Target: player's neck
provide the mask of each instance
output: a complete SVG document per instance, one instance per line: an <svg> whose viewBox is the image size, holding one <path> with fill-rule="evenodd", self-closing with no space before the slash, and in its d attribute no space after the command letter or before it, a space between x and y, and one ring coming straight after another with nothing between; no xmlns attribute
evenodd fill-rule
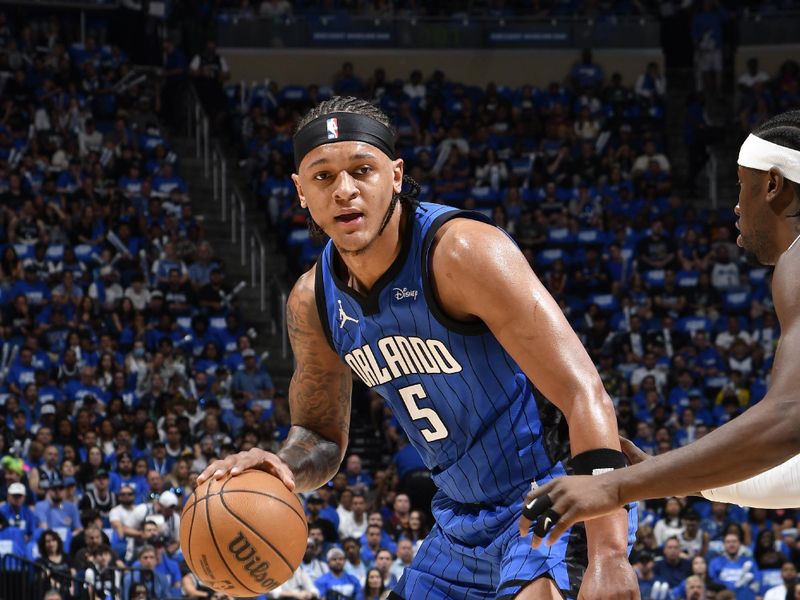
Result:
<svg viewBox="0 0 800 600"><path fill-rule="evenodd" d="M352 288L362 294L367 294L379 279L390 267L401 252L406 223L405 210L402 203L398 204L384 230L369 246L366 250L357 254L340 254L341 259L347 271L342 278Z"/></svg>

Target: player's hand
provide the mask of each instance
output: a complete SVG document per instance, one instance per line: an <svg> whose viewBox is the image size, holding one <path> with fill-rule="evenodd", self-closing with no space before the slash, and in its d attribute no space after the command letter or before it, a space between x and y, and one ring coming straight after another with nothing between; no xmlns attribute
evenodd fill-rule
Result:
<svg viewBox="0 0 800 600"><path fill-rule="evenodd" d="M231 455L223 460L214 460L197 478L198 485L212 478L219 480L229 475L236 476L248 469L259 469L279 478L290 491L294 491L295 485L293 473L287 464L277 455L258 448L252 448L251 450Z"/></svg>
<svg viewBox="0 0 800 600"><path fill-rule="evenodd" d="M569 476L559 477L530 491L526 498L519 526L521 537L527 536L533 523L532 547L538 547L545 538L548 545L554 544L565 531L575 523L603 516L611 513L623 506L618 488L610 474L591 476Z"/></svg>
<svg viewBox="0 0 800 600"><path fill-rule="evenodd" d="M649 459L653 457L646 453L639 448L632 442L626 438L619 436L620 443L622 451L632 466Z"/></svg>
<svg viewBox="0 0 800 600"><path fill-rule="evenodd" d="M635 573L626 555L622 554L614 554L606 556L591 558L584 576L578 596L578 600L640 600L640 595L638 581Z"/></svg>

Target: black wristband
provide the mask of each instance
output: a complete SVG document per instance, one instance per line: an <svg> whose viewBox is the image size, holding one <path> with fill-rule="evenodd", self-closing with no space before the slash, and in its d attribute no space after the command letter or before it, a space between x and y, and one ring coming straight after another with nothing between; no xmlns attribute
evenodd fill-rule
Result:
<svg viewBox="0 0 800 600"><path fill-rule="evenodd" d="M598 475L613 470L626 467L627 463L625 455L620 451L607 448L600 448L587 451L573 457L571 461L571 466L575 475Z"/></svg>

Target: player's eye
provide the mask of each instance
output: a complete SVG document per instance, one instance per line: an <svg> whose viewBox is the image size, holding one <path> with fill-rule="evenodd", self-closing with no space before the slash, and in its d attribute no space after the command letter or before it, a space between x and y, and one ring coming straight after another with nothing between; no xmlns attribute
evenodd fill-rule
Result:
<svg viewBox="0 0 800 600"><path fill-rule="evenodd" d="M741 188L742 184L740 180L737 180L736 185L737 187Z"/></svg>
<svg viewBox="0 0 800 600"><path fill-rule="evenodd" d="M356 169L355 173L359 175L366 175L370 173L373 170L371 166L368 165L364 165Z"/></svg>
<svg viewBox="0 0 800 600"><path fill-rule="evenodd" d="M321 172L314 175L313 179L318 181L322 181L328 178L329 178L329 173L325 172Z"/></svg>

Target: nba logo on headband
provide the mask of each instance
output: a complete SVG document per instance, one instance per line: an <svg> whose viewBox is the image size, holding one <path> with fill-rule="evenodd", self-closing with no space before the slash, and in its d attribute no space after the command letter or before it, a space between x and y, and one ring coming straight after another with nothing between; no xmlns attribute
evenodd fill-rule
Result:
<svg viewBox="0 0 800 600"><path fill-rule="evenodd" d="M327 139L338 139L339 135L338 120L335 116L331 118L327 119Z"/></svg>

